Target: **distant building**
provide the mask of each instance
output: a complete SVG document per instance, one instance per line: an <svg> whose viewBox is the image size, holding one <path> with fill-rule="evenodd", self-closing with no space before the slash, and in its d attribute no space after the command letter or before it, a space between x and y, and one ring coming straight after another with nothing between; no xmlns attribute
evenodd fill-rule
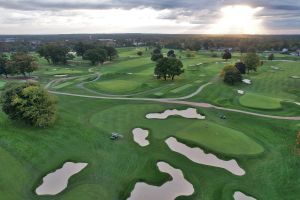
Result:
<svg viewBox="0 0 300 200"><path fill-rule="evenodd" d="M97 40L103 44L103 45L108 46L112 46L112 47L116 46L116 40L112 39L99 39Z"/></svg>

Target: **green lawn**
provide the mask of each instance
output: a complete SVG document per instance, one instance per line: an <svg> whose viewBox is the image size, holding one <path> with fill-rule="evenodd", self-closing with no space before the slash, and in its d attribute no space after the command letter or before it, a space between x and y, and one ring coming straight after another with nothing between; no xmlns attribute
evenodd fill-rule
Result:
<svg viewBox="0 0 300 200"><path fill-rule="evenodd" d="M246 94L239 98L239 100L240 104L246 107L261 109L280 109L281 107L281 99L278 99L261 95L250 93L246 93Z"/></svg>
<svg viewBox="0 0 300 200"><path fill-rule="evenodd" d="M164 120L149 120L144 117L149 113L162 112L167 109L186 109L186 106L126 100L105 100L66 96L58 96L58 120L53 127L40 129L28 126L20 122L12 122L0 109L0 200L91 200L99 199L110 200L126 200L133 188L136 182L144 182L154 185L161 185L171 179L167 174L159 172L156 166L157 161L164 161L177 168L182 170L186 179L194 185L195 192L192 196L178 198L178 200L196 200L200 199L217 200L232 200L234 191L241 191L258 199L286 200L297 200L300 195L300 156L295 154L295 146L296 136L300 129L299 121L277 120L212 109L198 109L198 112L206 116L206 120L187 119L175 116ZM97 76L87 70L94 67L94 72L99 72L101 76L100 80L84 85L89 89L110 94L127 94L139 92L146 92L136 97L154 97L158 98L183 96L195 92L200 85L213 81L203 92L188 101L207 102L220 106L240 109L260 113L278 115L299 115L299 106L281 100L299 101L299 80L289 77L299 73L298 63L268 62L258 72L244 76L253 80L253 85L239 84L231 87L216 78L225 64L221 58L211 58L211 52L195 52L195 57L187 58L185 51L175 51L184 63L185 73L174 81L156 80L153 76L154 63L150 60L149 50L141 57L136 56L137 48L119 48L119 59L102 66L91 66L87 63L77 66L51 66L43 59L39 59L41 67L34 75L39 76L39 81L44 85L54 79L53 74L69 74L73 76L83 75L73 80L59 83L52 87L61 91L88 95L95 94L76 86L80 83L94 80ZM170 151L164 141L172 136L192 147L199 147L207 153L212 153L224 160L235 159L246 172L245 176L239 177L219 168L196 164L180 154ZM34 192L44 176L62 166L65 161L88 162L88 167L71 178L67 189L57 196L37 196ZM144 148L134 143L132 132L134 128L148 129L150 145ZM110 137L113 132L121 133L125 138L111 142ZM237 89L246 90L246 96L237 95ZM203 63L192 71L188 70L188 66ZM239 54L233 54L232 64L239 58ZM270 67L274 65L282 69L275 72ZM220 119L220 115L226 115L226 120Z"/></svg>
<svg viewBox="0 0 300 200"><path fill-rule="evenodd" d="M202 122L194 122L182 130L176 132L175 136L186 141L191 142L197 145L198 144L214 151L216 151L222 154L237 155L253 155L261 153L264 151L263 147L254 141L243 133L214 123L204 121Z"/></svg>
<svg viewBox="0 0 300 200"><path fill-rule="evenodd" d="M101 81L94 84L92 85L101 91L103 91L109 93L124 93L133 91L139 87L140 85L141 84L135 81L123 80L114 80L110 81Z"/></svg>
<svg viewBox="0 0 300 200"><path fill-rule="evenodd" d="M6 82L5 81L1 81L0 79L0 88L3 88L5 86Z"/></svg>

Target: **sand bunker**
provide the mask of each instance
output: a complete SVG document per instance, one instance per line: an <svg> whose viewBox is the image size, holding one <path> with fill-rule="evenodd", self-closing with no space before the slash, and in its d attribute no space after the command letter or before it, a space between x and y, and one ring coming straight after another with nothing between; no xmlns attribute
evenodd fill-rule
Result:
<svg viewBox="0 0 300 200"><path fill-rule="evenodd" d="M54 75L54 77L67 77L69 75Z"/></svg>
<svg viewBox="0 0 300 200"><path fill-rule="evenodd" d="M159 162L157 165L160 171L164 173L168 173L172 178L172 180L165 183L161 186L155 186L149 185L145 183L137 183L129 198L126 200L173 200L180 196L189 196L193 194L194 193L194 189L193 185L186 180L181 170L177 169L174 168L167 163L163 162Z"/></svg>
<svg viewBox="0 0 300 200"><path fill-rule="evenodd" d="M43 178L43 182L36 190L36 194L41 195L54 195L58 194L67 188L69 178L78 173L85 168L89 164L85 163L76 163L68 162L64 164L62 168L57 170L54 172L49 174Z"/></svg>
<svg viewBox="0 0 300 200"><path fill-rule="evenodd" d="M291 76L291 78L296 79L300 79L300 76Z"/></svg>
<svg viewBox="0 0 300 200"><path fill-rule="evenodd" d="M146 138L148 137L149 133L149 132L150 131L139 128L137 128L132 131L134 137L134 141L142 147L148 146L150 144L148 140Z"/></svg>
<svg viewBox="0 0 300 200"><path fill-rule="evenodd" d="M197 113L197 109L193 108L189 108L186 110L182 110L180 111L175 109L173 110L166 110L165 112L161 113L151 113L146 115L146 118L149 119L166 119L170 116L179 116L190 119L205 119L205 116L201 116L203 115Z"/></svg>
<svg viewBox="0 0 300 200"><path fill-rule="evenodd" d="M257 200L254 198L246 195L241 192L235 192L234 195L234 200Z"/></svg>
<svg viewBox="0 0 300 200"><path fill-rule="evenodd" d="M246 93L242 90L237 90L238 94L244 95Z"/></svg>
<svg viewBox="0 0 300 200"><path fill-rule="evenodd" d="M242 81L247 84L252 84L252 81L248 79L243 79Z"/></svg>
<svg viewBox="0 0 300 200"><path fill-rule="evenodd" d="M215 155L211 154L206 154L202 149L198 148L193 148L189 147L182 143L178 142L176 138L170 137L165 141L169 148L173 151L181 154L196 163L215 167L222 168L230 172L235 175L240 176L241 176L245 175L245 171L241 168L235 160L233 160L225 161L218 158Z"/></svg>

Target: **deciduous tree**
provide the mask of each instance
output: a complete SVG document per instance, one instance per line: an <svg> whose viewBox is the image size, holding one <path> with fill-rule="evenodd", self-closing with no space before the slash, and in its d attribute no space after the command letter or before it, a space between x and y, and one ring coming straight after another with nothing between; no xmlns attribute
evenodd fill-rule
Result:
<svg viewBox="0 0 300 200"><path fill-rule="evenodd" d="M44 88L37 84L33 83L27 83L23 84L14 85L7 89L3 94L1 98L2 106L2 110L8 115L10 119L23 121L27 124L34 126L41 127L45 127L51 125L55 122L56 118L56 99L47 92Z"/></svg>

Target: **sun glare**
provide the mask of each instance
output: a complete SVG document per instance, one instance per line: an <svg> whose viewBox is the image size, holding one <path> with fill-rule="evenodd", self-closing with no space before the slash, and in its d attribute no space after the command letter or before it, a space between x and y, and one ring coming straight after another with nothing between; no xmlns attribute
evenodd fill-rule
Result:
<svg viewBox="0 0 300 200"><path fill-rule="evenodd" d="M243 5L232 5L234 6L229 6L223 7L220 11L222 15L222 17L214 24L213 24L209 30L209 33L214 34L256 34L264 32L261 25L262 21L263 20L257 19L255 15L263 9L262 7L253 8L249 6Z"/></svg>

